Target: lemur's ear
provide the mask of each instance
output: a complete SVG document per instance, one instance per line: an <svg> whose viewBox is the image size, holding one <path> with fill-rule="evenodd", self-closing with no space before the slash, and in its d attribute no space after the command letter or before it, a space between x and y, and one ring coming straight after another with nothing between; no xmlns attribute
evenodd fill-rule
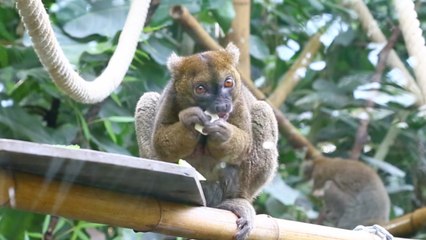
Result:
<svg viewBox="0 0 426 240"><path fill-rule="evenodd" d="M234 66L237 66L239 62L240 52L237 46L235 45L231 42L232 43L229 43L225 49L231 56L232 58L232 62Z"/></svg>
<svg viewBox="0 0 426 240"><path fill-rule="evenodd" d="M167 61L167 66L169 71L172 73L174 72L174 68L175 69L179 66L182 61L183 58L179 56L175 53L173 52L170 56Z"/></svg>

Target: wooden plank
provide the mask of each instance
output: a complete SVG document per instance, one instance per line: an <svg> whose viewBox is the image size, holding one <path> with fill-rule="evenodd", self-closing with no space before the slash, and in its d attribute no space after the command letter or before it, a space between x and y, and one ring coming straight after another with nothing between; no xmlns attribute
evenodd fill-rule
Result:
<svg viewBox="0 0 426 240"><path fill-rule="evenodd" d="M76 183L99 188L134 194L148 195L167 200L205 206L205 200L195 169L164 162L84 149L71 149L60 146L41 144L14 140L0 139L0 166L11 170L44 176L47 182L54 180Z"/></svg>

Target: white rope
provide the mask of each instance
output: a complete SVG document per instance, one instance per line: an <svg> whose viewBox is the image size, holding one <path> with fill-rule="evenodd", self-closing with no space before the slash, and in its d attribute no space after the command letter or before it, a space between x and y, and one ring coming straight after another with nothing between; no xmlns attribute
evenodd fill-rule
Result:
<svg viewBox="0 0 426 240"><path fill-rule="evenodd" d="M385 228L384 228L379 225L375 224L372 226L367 226L359 225L354 228L353 231L364 231L377 236L382 240L393 240L394 238L392 234L388 232Z"/></svg>
<svg viewBox="0 0 426 240"><path fill-rule="evenodd" d="M144 26L150 0L133 0L131 4L127 18L116 49L106 68L100 76L92 81L87 81L80 77L72 68L59 45L50 24L49 17L42 4L41 0L17 0L17 6L23 22L31 37L36 52L42 63L57 86L68 95L77 101L85 103L94 103L99 102L106 98L120 85L132 61L137 45L140 34Z"/></svg>
<svg viewBox="0 0 426 240"><path fill-rule="evenodd" d="M347 0L343 3L351 8L356 12L361 23L368 37L373 41L379 43L386 43L387 39L379 27L365 3L361 0ZM406 68L394 50L390 50L387 61L387 65L391 66L400 70L405 78L406 82L405 88L416 96L418 105L421 105L425 103L425 99L418 85ZM399 1L406 1L404 0L396 0Z"/></svg>
<svg viewBox="0 0 426 240"><path fill-rule="evenodd" d="M425 40L422 35L422 30L420 27L420 23L417 18L417 15L413 1L409 0L394 0L395 9L398 15L401 31L403 35L405 42L406 47L409 54L412 58L414 62L413 67L417 82L422 92L424 97L426 96L426 51Z"/></svg>

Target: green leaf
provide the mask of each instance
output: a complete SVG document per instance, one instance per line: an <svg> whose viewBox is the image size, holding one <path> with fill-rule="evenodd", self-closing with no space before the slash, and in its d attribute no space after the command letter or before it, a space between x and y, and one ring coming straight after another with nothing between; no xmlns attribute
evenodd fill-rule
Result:
<svg viewBox="0 0 426 240"><path fill-rule="evenodd" d="M134 117L118 116L112 116L110 117L104 118L104 119L112 122L123 123L133 123L134 121Z"/></svg>
<svg viewBox="0 0 426 240"><path fill-rule="evenodd" d="M347 31L341 33L334 39L334 43L337 44L339 44L343 46L348 47L354 40L356 36L355 37L355 33L352 29L348 29Z"/></svg>
<svg viewBox="0 0 426 240"><path fill-rule="evenodd" d="M98 145L99 149L100 149L107 152L121 154L130 156L131 155L132 155L127 149L112 142L109 139L107 140L100 138L98 138L92 137L91 140Z"/></svg>
<svg viewBox="0 0 426 240"><path fill-rule="evenodd" d="M259 60L266 59L270 54L269 50L267 46L263 40L259 37L254 35L251 35L250 38L250 55Z"/></svg>
<svg viewBox="0 0 426 240"><path fill-rule="evenodd" d="M26 232L25 235L26 235L25 238L28 239L43 239L44 237L45 236L41 233L33 232Z"/></svg>
<svg viewBox="0 0 426 240"><path fill-rule="evenodd" d="M112 122L107 119L104 119L104 123L105 129L106 129L108 134L113 142L116 143L117 143L117 138L112 127L111 123Z"/></svg>
<svg viewBox="0 0 426 240"><path fill-rule="evenodd" d="M228 32L231 27L232 22L235 17L235 12L232 1L228 0L221 0L217 1L213 1L217 3L217 7L212 10L212 12L216 19L219 24L225 33L229 33Z"/></svg>
<svg viewBox="0 0 426 240"><path fill-rule="evenodd" d="M15 8L9 6L9 7L4 5L5 3L6 2L2 1L0 7L0 40L2 40L13 41L16 37L16 31L14 31L18 25L19 23L19 18Z"/></svg>
<svg viewBox="0 0 426 240"><path fill-rule="evenodd" d="M30 213L22 211L14 210L6 208L2 208L0 211L0 233L7 239L24 239L26 231L41 232L41 227L44 217L44 216L38 214Z"/></svg>
<svg viewBox="0 0 426 240"><path fill-rule="evenodd" d="M30 140L34 142L45 143L50 143L55 144L54 140L51 135L44 127L44 125L41 120L37 117L29 114L21 108L13 106L5 108L0 107L0 124L6 127L10 130L9 134L4 132L0 132L0 137L5 137Z"/></svg>
<svg viewBox="0 0 426 240"><path fill-rule="evenodd" d="M84 221L79 221L77 225L77 227L82 229L93 228L101 227L106 226L105 224L95 223Z"/></svg>
<svg viewBox="0 0 426 240"><path fill-rule="evenodd" d="M66 12L69 18L60 17L60 20L64 22L63 28L66 33L75 38L82 38L94 35L98 35L112 37L119 31L121 31L127 16L129 8L129 1L98 1L93 4L89 4L84 1L80 0L75 2L69 2L60 7L55 15L59 16Z"/></svg>
<svg viewBox="0 0 426 240"><path fill-rule="evenodd" d="M51 215L46 215L46 216L44 220L42 228L42 232L47 232L51 219Z"/></svg>
<svg viewBox="0 0 426 240"><path fill-rule="evenodd" d="M88 140L92 138L89 128L88 123L87 124L85 117L84 119L84 115L79 112L77 112L77 116L81 127L83 131L83 133L86 139L88 139Z"/></svg>
<svg viewBox="0 0 426 240"><path fill-rule="evenodd" d="M167 60L172 53L173 52L173 48L174 46L168 41L164 39L159 39L151 38L148 40L148 44L146 44L142 45L142 49L148 53L149 53L152 58L158 63L162 65L166 65L167 61Z"/></svg>

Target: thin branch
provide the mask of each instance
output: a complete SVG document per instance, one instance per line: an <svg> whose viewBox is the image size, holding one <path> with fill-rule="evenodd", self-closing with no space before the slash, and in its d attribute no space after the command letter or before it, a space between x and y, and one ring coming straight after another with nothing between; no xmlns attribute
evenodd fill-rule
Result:
<svg viewBox="0 0 426 240"><path fill-rule="evenodd" d="M43 234L43 240L53 240L54 238L54 231L57 225L59 218L60 217L56 216L51 215L47 231Z"/></svg>
<svg viewBox="0 0 426 240"><path fill-rule="evenodd" d="M367 114L360 120L360 124L357 130L353 148L351 154L351 159L359 159L361 153L364 146L367 141L368 135L368 126L370 119L370 114L374 105L372 98L367 100L365 109ZM391 36L389 40L385 46L379 54L379 60L377 64L375 72L371 79L371 83L380 83L386 64L389 54L396 42L399 36L400 32L399 28L394 28Z"/></svg>
<svg viewBox="0 0 426 240"><path fill-rule="evenodd" d="M186 7L179 5L173 6L170 11L170 14L173 19L177 21L183 26L185 31L197 42L202 45L205 49L214 50L218 50L223 48L203 29L203 28L199 22L191 14Z"/></svg>
<svg viewBox="0 0 426 240"><path fill-rule="evenodd" d="M394 144L396 138L401 130L396 124L392 124L392 125L388 130L385 136L382 140L373 158L377 160L384 160L389 151L390 147ZM396 121L405 121L409 114L409 111L401 113L399 116L396 116Z"/></svg>

